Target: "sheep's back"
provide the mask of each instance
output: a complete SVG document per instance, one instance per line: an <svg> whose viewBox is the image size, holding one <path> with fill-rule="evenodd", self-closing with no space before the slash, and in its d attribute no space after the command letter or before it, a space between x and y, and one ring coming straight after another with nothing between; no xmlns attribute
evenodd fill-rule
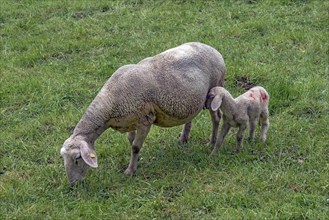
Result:
<svg viewBox="0 0 329 220"><path fill-rule="evenodd" d="M209 46L198 43L189 43L169 50L152 57L143 60L137 64L123 66L116 71L104 86L100 93L106 94L112 114L111 117L123 117L135 113L137 114L147 103L151 103L158 115L167 119L171 118L182 123L193 118L203 108L206 98L208 92L212 87L223 84L225 68L224 62L220 54L215 50Z"/></svg>

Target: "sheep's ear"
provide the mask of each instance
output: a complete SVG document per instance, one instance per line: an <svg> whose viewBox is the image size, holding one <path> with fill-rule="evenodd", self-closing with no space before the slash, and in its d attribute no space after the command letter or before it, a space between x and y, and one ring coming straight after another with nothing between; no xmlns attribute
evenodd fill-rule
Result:
<svg viewBox="0 0 329 220"><path fill-rule="evenodd" d="M213 99L211 103L211 107L212 111L217 111L221 105L222 102L222 98L218 95L216 95Z"/></svg>
<svg viewBox="0 0 329 220"><path fill-rule="evenodd" d="M84 141L83 140L80 147L81 155L81 156L85 163L90 166L94 168L97 168L98 166L97 160L97 156L95 151L91 145Z"/></svg>

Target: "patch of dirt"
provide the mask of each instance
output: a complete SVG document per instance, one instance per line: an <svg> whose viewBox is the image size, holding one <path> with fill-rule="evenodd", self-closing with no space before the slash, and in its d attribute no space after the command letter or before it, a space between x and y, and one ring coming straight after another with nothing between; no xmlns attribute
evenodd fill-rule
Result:
<svg viewBox="0 0 329 220"><path fill-rule="evenodd" d="M110 10L110 7L106 6L104 6L101 8L101 12L106 12Z"/></svg>
<svg viewBox="0 0 329 220"><path fill-rule="evenodd" d="M235 86L240 87L246 90L248 90L257 85L249 80L251 79L249 79L245 76L240 76L236 78L234 84Z"/></svg>
<svg viewBox="0 0 329 220"><path fill-rule="evenodd" d="M52 54L49 56L53 59L60 60L67 59L68 55L67 57L67 54L59 52L56 52Z"/></svg>
<svg viewBox="0 0 329 220"><path fill-rule="evenodd" d="M72 15L73 18L78 19L82 19L88 16L89 14L87 12L79 11L81 12L77 12Z"/></svg>

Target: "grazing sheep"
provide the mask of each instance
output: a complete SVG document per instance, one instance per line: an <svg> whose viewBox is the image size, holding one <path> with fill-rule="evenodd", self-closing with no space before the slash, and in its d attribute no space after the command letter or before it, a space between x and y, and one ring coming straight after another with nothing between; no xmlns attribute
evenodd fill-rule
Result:
<svg viewBox="0 0 329 220"><path fill-rule="evenodd" d="M185 124L180 139L181 144L188 141L192 119L203 109L209 90L216 86L223 86L224 82L225 66L224 61L220 53L210 46L200 43L187 43L175 48L170 49L155 56L143 60L137 64L123 66L116 71L105 84L88 108L77 125L71 137L66 140L61 149L61 153L70 184L85 177L88 167L98 167L97 156L93 146L97 138L108 128L112 128L121 132L128 132L128 139L131 144L131 156L129 165L125 172L126 175L133 175L136 171L139 152L152 124L164 127L170 127ZM213 130L210 143L215 143L219 125L220 115L211 111Z"/></svg>
<svg viewBox="0 0 329 220"><path fill-rule="evenodd" d="M251 140L254 139L254 135L256 126L258 119L261 126L261 134L260 138L264 143L266 140L266 134L269 127L269 114L268 110L269 96L267 92L263 87L258 86L252 88L245 93L234 99L228 91L222 87L216 87L211 89L208 95L206 104L208 108L215 112L221 110L223 114L223 124L218 138L211 155L217 155L219 149L223 141L225 136L231 127L238 127L239 129L236 136L237 140L237 151L239 152L242 147L242 143L244 132L249 123L249 137Z"/></svg>

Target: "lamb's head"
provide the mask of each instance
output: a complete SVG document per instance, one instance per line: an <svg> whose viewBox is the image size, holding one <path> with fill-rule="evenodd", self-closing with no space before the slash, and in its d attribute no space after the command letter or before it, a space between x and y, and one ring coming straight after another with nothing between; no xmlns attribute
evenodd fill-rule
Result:
<svg viewBox="0 0 329 220"><path fill-rule="evenodd" d="M206 108L213 110L211 111L215 111L219 110L220 106L221 106L222 100L226 92L226 90L222 87L213 87L209 92L207 96L206 103Z"/></svg>
<svg viewBox="0 0 329 220"><path fill-rule="evenodd" d="M96 153L93 148L92 145L81 139L73 137L69 137L64 143L60 151L61 155L64 160L64 164L69 181L71 184L76 182L82 179L86 176L89 166L94 168L98 167Z"/></svg>

